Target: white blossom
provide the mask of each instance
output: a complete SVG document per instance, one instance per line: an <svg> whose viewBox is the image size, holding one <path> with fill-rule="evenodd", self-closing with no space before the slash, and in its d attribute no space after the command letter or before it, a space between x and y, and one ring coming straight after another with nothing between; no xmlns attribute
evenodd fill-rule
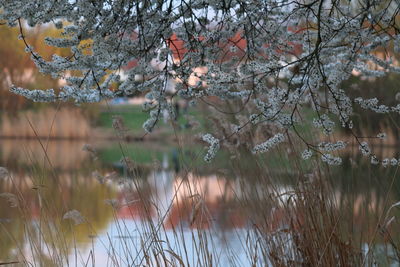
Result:
<svg viewBox="0 0 400 267"><path fill-rule="evenodd" d="M359 97L355 99L355 102L359 104L362 108L367 109L369 109L377 113L389 113L390 110L388 106L384 105L378 105L378 100L377 98L367 99L363 99L360 97Z"/></svg>
<svg viewBox="0 0 400 267"><path fill-rule="evenodd" d="M308 149L307 149L303 151L301 155L303 159L307 160L308 159L312 156L312 151Z"/></svg>
<svg viewBox="0 0 400 267"><path fill-rule="evenodd" d="M383 140L386 139L387 136L386 133L379 133L379 135L378 133L376 137Z"/></svg>
<svg viewBox="0 0 400 267"><path fill-rule="evenodd" d="M390 162L389 158L384 158L381 163L383 167L387 167L388 166Z"/></svg>
<svg viewBox="0 0 400 267"><path fill-rule="evenodd" d="M315 127L324 129L323 130L324 134L328 135L332 133L334 128L335 124L325 113L318 118L315 118L313 121Z"/></svg>
<svg viewBox="0 0 400 267"><path fill-rule="evenodd" d="M262 143L257 145L252 149L252 153L254 154L263 153L267 152L267 151L276 146L280 143L282 143L285 139L284 135L281 133L279 133Z"/></svg>
<svg viewBox="0 0 400 267"><path fill-rule="evenodd" d="M379 162L378 158L374 155L372 155L371 158L371 164L376 165L380 164L379 163Z"/></svg>
<svg viewBox="0 0 400 267"><path fill-rule="evenodd" d="M56 100L56 96L53 89L43 90L31 90L25 89L18 87L13 86L11 89L11 92L18 94L32 100L32 101L37 102L53 102Z"/></svg>
<svg viewBox="0 0 400 267"><path fill-rule="evenodd" d="M371 150L367 142L362 142L359 146L359 148L361 152L364 156L367 156L371 154Z"/></svg>
<svg viewBox="0 0 400 267"><path fill-rule="evenodd" d="M338 150L343 149L346 147L346 143L342 141L339 141L335 143L325 142L323 142L318 145L319 150L327 152L330 152Z"/></svg>
<svg viewBox="0 0 400 267"><path fill-rule="evenodd" d="M219 140L210 134L205 134L202 136L202 140L208 143L209 145L207 152L204 158L204 159L206 162L210 162L216 155L220 147L220 143Z"/></svg>
<svg viewBox="0 0 400 267"><path fill-rule="evenodd" d="M343 160L339 157L336 157L331 154L327 153L328 154L322 154L321 158L323 162L325 162L330 165L341 165L342 161Z"/></svg>

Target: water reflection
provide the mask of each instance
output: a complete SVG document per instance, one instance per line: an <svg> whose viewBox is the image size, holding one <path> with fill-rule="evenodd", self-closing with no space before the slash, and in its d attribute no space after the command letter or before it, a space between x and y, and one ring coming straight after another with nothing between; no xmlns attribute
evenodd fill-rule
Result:
<svg viewBox="0 0 400 267"><path fill-rule="evenodd" d="M175 162L177 158L175 149L155 147L134 166L136 175L131 175L118 164L121 156L113 150L117 145L98 146L99 156L97 160L82 149L83 143L62 141L48 143L47 153L43 153L43 147L36 142L16 142L2 140L1 145L1 165L8 167L12 177L0 179L0 193L8 192L18 197L19 207L13 208L5 197L0 197L0 261L21 260L21 253L28 261L35 262L39 256L51 265L66 261L79 264L93 259L91 255L96 255L96 266L100 266L108 260L120 263L142 263L145 258L142 248L147 246L149 226L172 244L165 249L177 251L187 250L186 262L195 262L196 242L200 242L204 233L208 234L210 250L218 251L221 263L229 263L234 256L236 263L249 264L244 245L250 228L256 226L263 236L286 227L288 215L285 206L296 196L292 193L300 180L311 182L319 173L311 173L306 177L285 170L290 169L290 163L280 154L278 158L257 159L248 157L246 161L217 160L213 166L197 165L187 172L183 167L177 172ZM388 242L387 235L376 235L378 220L390 205L400 200L400 181L396 177L396 169L375 167L360 158L356 165L346 158L343 166L326 170L324 176L332 187L332 198L341 218L343 236L350 233L359 244L368 244L374 237L382 243ZM76 226L70 221L62 219L64 213L74 209L79 211L85 219L85 223ZM390 225L390 238L400 242L399 232L395 230L400 224L396 221ZM281 165L267 171L259 168L259 160ZM140 144L134 144L131 153L135 154L144 151ZM399 211L392 209L390 216L397 216ZM298 214L299 221L303 220L302 214ZM234 164L233 172L227 171ZM136 256L125 256L134 252ZM47 162L46 154L52 164ZM303 166L307 172L309 166ZM127 246L133 250L127 252ZM160 164L153 164L155 159Z"/></svg>
<svg viewBox="0 0 400 267"><path fill-rule="evenodd" d="M40 177L32 176L27 173L11 171L11 177L0 180L0 190L15 195L18 199L18 207L11 207L9 201L4 198L0 198L0 218L1 222L0 260L15 260L16 255L21 253L33 261L38 256L33 254L48 254L47 257L52 257L58 253L62 255L67 255L73 252L73 243L81 244L83 249L87 244L87 235L98 233L106 230L112 219L112 209L104 206L104 199L115 197L115 192L110 188L103 186L96 180L85 174L67 173L58 174L57 176ZM72 209L78 209L90 224L79 225L72 228L70 223L61 220L64 213Z"/></svg>

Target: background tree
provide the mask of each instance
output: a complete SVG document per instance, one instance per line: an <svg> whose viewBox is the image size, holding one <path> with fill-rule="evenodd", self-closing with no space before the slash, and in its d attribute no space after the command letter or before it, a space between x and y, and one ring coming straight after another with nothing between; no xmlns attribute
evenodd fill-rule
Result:
<svg viewBox="0 0 400 267"><path fill-rule="evenodd" d="M24 97L11 93L9 89L13 83L28 88L33 89L39 86L54 87L58 86L58 80L44 75L40 73L31 59L29 54L25 52L25 45L23 41L17 39L20 34L20 29L16 28L2 27L0 33L0 37L2 41L0 45L0 56L2 59L0 63L1 72L0 73L1 84L0 93L0 100L1 110L5 111L14 112L24 107L29 104ZM57 32L53 26L31 28L21 25L26 35L27 41L33 45L45 58L49 59L53 53L65 54L69 51L45 45L43 41L45 36L57 36Z"/></svg>

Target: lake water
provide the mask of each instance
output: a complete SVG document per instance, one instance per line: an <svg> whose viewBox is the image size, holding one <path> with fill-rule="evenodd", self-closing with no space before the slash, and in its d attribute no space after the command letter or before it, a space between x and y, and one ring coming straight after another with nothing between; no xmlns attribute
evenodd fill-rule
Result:
<svg viewBox="0 0 400 267"><path fill-rule="evenodd" d="M257 243L260 238L284 229L288 223L285 219L283 208L294 196L293 192L301 183L310 183L318 177L323 177L330 189L331 199L342 233L364 249L359 253L366 253L369 244L373 244L377 260L385 264L396 264L396 256L387 245L392 241L399 245L400 237L397 207L388 208L400 200L400 181L397 167L378 167L370 165L368 160L355 156L350 157L351 151L344 155L344 164L338 167L318 168L290 157L291 151L280 147L270 156L260 157L244 154L233 156L222 151L213 163L207 164L202 161L204 153L201 144L181 147L155 143L141 143L119 144L115 142L94 142L82 149L86 142L1 140L0 145L0 165L7 168L11 175L0 178L0 246L0 263L18 261L23 265L28 262L34 266L67 264L73 266L123 266L148 265L156 259L161 250L178 264L201 266L208 262L223 266L250 266L253 262L264 266L267 262L260 250L257 258L253 257L260 248ZM81 223L76 226L73 219L62 218L70 210L79 210ZM378 223L388 223L391 216L395 216L388 226L390 237L377 230ZM381 154L396 156L396 148L381 149ZM380 251L393 256L394 260L379 259ZM131 162L120 162L123 156L129 157Z"/></svg>

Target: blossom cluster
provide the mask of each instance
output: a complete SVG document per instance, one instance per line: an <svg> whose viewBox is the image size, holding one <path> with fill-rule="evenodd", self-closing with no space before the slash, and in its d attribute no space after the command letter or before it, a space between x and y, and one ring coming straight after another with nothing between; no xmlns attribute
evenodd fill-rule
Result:
<svg viewBox="0 0 400 267"><path fill-rule="evenodd" d="M319 150L323 151L330 152L338 150L343 149L346 147L346 143L342 141L339 141L335 143L327 142L321 142L318 146Z"/></svg>
<svg viewBox="0 0 400 267"><path fill-rule="evenodd" d="M331 134L333 132L335 124L326 114L322 114L319 118L314 118L313 121L314 126L318 128L322 128L323 129L323 133L327 135Z"/></svg>
<svg viewBox="0 0 400 267"><path fill-rule="evenodd" d="M307 149L303 151L301 155L304 160L306 160L310 158L311 158L311 157L313 154L311 150L309 149Z"/></svg>
<svg viewBox="0 0 400 267"><path fill-rule="evenodd" d="M264 153L268 151L272 148L276 146L280 143L282 143L285 139L284 135L282 133L278 133L264 142L255 146L252 150L253 154Z"/></svg>
<svg viewBox="0 0 400 267"><path fill-rule="evenodd" d="M399 159L393 158L385 158L381 160L383 161L379 161L376 156L371 156L371 164L376 165L378 165L380 162L383 167L394 166L400 166L400 157Z"/></svg>
<svg viewBox="0 0 400 267"><path fill-rule="evenodd" d="M206 134L202 136L202 140L208 143L209 145L208 150L204 158L204 159L206 162L210 162L216 155L220 147L220 141L212 135L210 134Z"/></svg>
<svg viewBox="0 0 400 267"><path fill-rule="evenodd" d="M324 163L325 162L330 165L340 165L342 163L342 159L340 157L336 157L331 154L327 153L326 154L322 154L321 159Z"/></svg>

